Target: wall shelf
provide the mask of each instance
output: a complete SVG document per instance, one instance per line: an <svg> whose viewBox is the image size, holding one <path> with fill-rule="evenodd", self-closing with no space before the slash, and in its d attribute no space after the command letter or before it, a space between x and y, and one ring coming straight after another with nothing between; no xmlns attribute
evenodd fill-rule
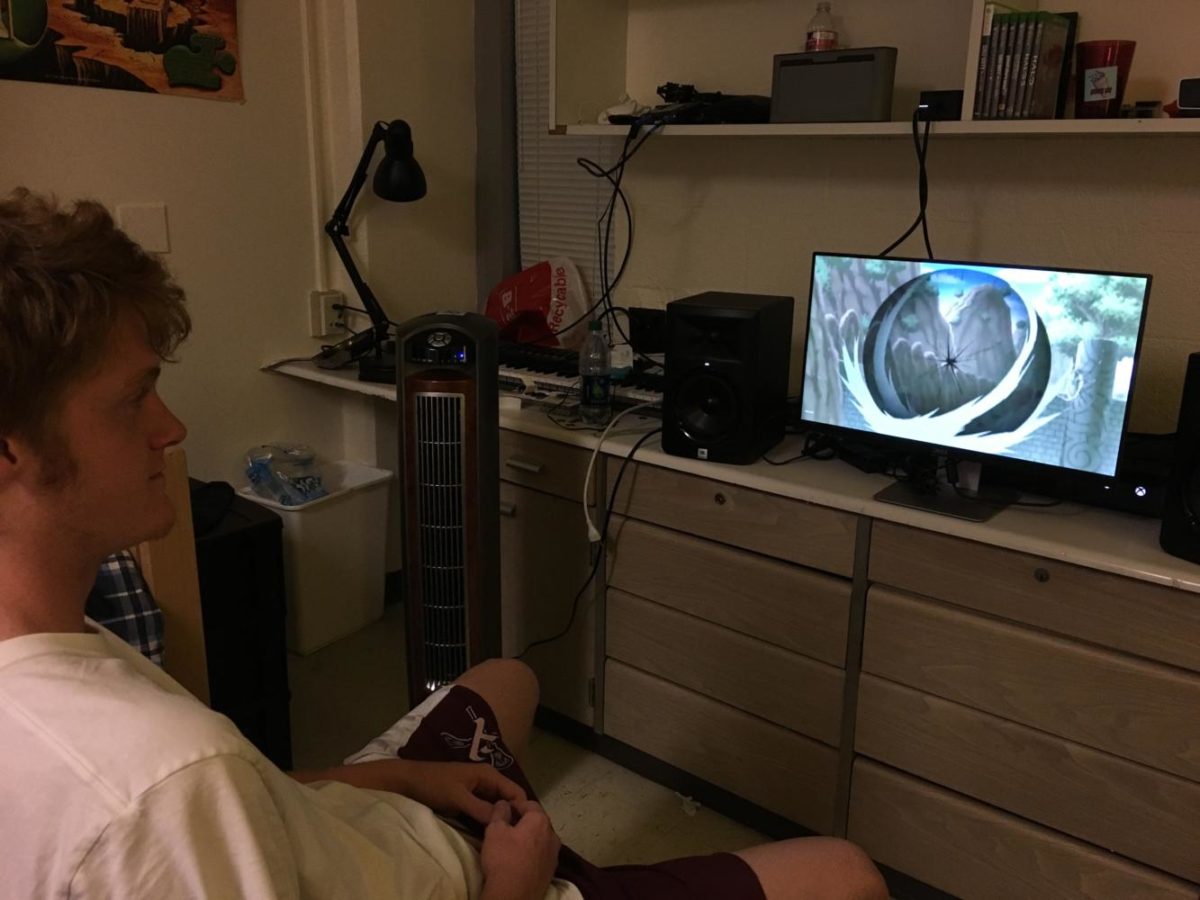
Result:
<svg viewBox="0 0 1200 900"><path fill-rule="evenodd" d="M1200 118L1155 118L1151 119L1103 119L942 121L933 123L930 134L952 136L1028 136L1147 135L1200 135ZM859 123L749 124L666 125L657 133L664 136L681 137L911 137L911 122L867 122ZM628 125L567 125L555 133L571 136L624 137L628 132Z"/></svg>
<svg viewBox="0 0 1200 900"><path fill-rule="evenodd" d="M797 4L792 0L710 0L702 5L674 0L552 0L548 122L553 133L577 136L625 136L627 126L596 125L600 111L625 94L645 103L656 103L655 87L667 81L695 84L698 89L764 95L770 94L773 54L795 51L813 3ZM1118 119L972 120L985 0L915 0L901 5L888 0L838 0L834 10L849 47L894 46L899 49L890 122L666 126L661 133L668 136L790 136L903 137L912 133L909 119L921 90L962 88L965 120L935 123L933 131L939 135L993 136L1200 135L1200 119ZM1075 0L1066 6L1080 13L1080 40L1118 36L1138 41L1126 100L1174 100L1181 77L1195 74L1190 63L1195 57L1190 37L1200 25L1200 10L1193 0L1159 0L1152 15L1141 15L1119 0ZM1055 6L1046 0L1007 0L1007 6L1025 9Z"/></svg>

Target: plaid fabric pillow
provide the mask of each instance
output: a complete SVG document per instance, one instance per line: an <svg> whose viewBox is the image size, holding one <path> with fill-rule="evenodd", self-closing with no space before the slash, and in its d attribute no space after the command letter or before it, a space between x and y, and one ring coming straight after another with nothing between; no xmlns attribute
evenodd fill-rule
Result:
<svg viewBox="0 0 1200 900"><path fill-rule="evenodd" d="M163 615L153 597L131 552L121 551L110 556L102 565L85 607L85 615L110 630L160 667L163 660Z"/></svg>

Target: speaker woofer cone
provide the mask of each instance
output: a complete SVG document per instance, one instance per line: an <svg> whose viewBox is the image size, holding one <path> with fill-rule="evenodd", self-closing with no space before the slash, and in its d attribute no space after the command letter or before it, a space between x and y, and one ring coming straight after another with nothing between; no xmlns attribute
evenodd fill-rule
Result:
<svg viewBox="0 0 1200 900"><path fill-rule="evenodd" d="M693 440L703 443L710 443L722 440L736 431L739 420L739 406L736 392L726 380L706 372L702 372L683 379L679 386L675 406L677 420L684 433Z"/></svg>

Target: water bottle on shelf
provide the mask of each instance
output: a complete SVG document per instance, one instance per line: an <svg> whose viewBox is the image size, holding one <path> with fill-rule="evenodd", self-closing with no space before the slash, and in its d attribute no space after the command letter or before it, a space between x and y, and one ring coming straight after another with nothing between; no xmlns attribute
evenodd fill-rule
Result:
<svg viewBox="0 0 1200 900"><path fill-rule="evenodd" d="M807 25L805 52L833 50L838 48L838 34L833 21L830 2L818 2L817 11Z"/></svg>
<svg viewBox="0 0 1200 900"><path fill-rule="evenodd" d="M579 353L579 370L581 378L581 387L579 411L584 422L590 425L603 426L610 420L612 411L612 387L610 377L610 357L608 344L599 321L593 321L589 323L587 338Z"/></svg>

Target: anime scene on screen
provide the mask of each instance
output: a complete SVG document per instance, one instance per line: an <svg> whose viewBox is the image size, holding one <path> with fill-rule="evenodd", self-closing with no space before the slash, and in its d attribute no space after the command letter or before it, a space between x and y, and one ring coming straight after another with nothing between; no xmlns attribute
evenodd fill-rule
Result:
<svg viewBox="0 0 1200 900"><path fill-rule="evenodd" d="M839 256L815 255L802 400L802 420L935 445L1111 476L1115 473L1148 284L1147 277L983 265Z"/></svg>

